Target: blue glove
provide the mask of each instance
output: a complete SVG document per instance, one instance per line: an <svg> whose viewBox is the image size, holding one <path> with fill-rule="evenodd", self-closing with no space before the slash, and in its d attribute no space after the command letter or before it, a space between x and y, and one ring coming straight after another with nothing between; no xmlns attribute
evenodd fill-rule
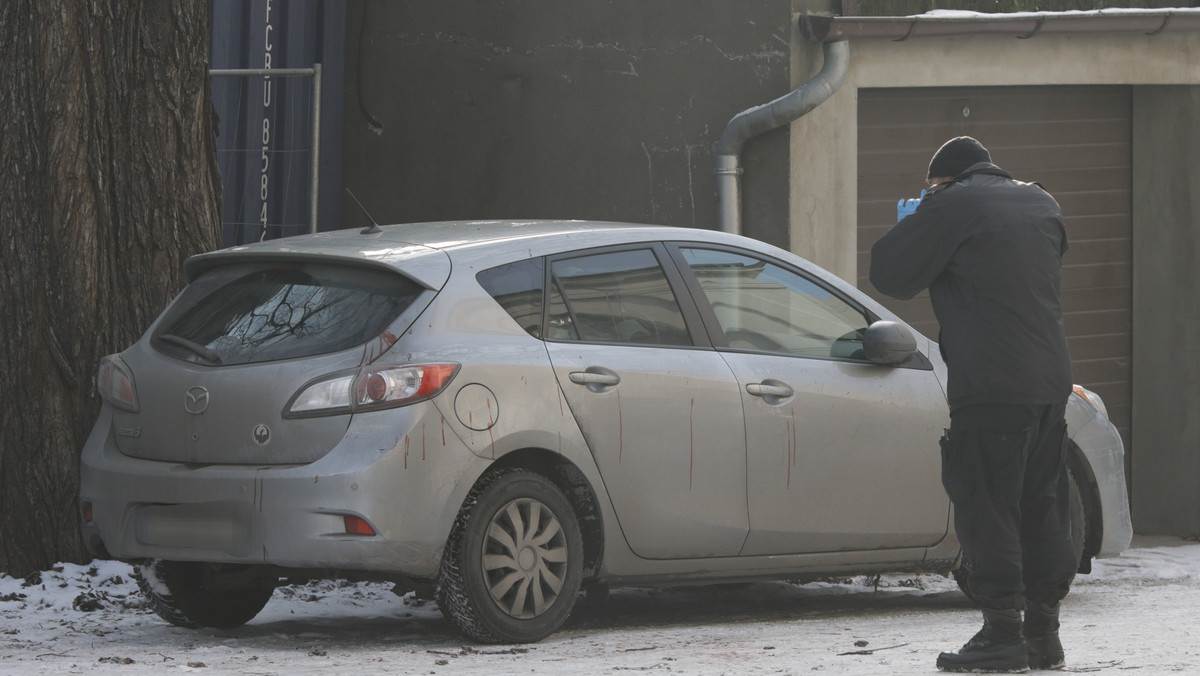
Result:
<svg viewBox="0 0 1200 676"><path fill-rule="evenodd" d="M907 215L913 214L926 194L926 190L922 190L919 198L916 198L899 200L897 206L897 222L904 219Z"/></svg>

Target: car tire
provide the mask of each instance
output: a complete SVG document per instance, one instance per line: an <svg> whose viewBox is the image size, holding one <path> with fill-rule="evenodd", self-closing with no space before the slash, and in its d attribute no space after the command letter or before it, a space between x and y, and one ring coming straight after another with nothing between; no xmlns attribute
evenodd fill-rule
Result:
<svg viewBox="0 0 1200 676"><path fill-rule="evenodd" d="M247 575L247 567L205 563L153 560L135 567L134 576L139 588L148 600L152 610L170 624L186 628L208 628L229 629L245 624L259 613L269 600L274 590L274 578Z"/></svg>
<svg viewBox="0 0 1200 676"><path fill-rule="evenodd" d="M443 614L468 638L482 643L519 643L539 641L562 627L570 614L581 584L583 563L582 537L574 509L560 490L544 476L526 470L508 469L487 475L471 490L453 526L435 583L436 598Z"/></svg>
<svg viewBox="0 0 1200 676"><path fill-rule="evenodd" d="M1083 558L1086 544L1087 526L1087 515L1081 491L1073 470L1067 468L1070 509L1071 533L1076 559L1082 567L1084 563ZM953 576L961 591L972 601L976 600L970 592L967 583L971 568L967 560L962 558L958 567L951 571Z"/></svg>

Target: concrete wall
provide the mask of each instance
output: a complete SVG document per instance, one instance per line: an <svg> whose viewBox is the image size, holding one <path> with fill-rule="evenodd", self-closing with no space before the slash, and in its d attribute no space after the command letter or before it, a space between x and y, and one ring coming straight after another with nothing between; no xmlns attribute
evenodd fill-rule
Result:
<svg viewBox="0 0 1200 676"><path fill-rule="evenodd" d="M1134 275L1133 436L1133 511L1139 533L1200 534L1200 265L1200 86L1152 86L1135 88L1134 106L1133 167L1136 180L1133 196L1136 219L1133 234Z"/></svg>
<svg viewBox="0 0 1200 676"><path fill-rule="evenodd" d="M562 0L497 0L489 2L407 0L349 4L344 181L381 222L474 218L571 218L623 220L715 229L716 209L713 146L727 122L737 113L790 90L794 25L791 0L611 0L603 2L570 2ZM786 128L752 141L746 149L744 191L746 233L786 247L789 149ZM345 226L363 223L353 205L342 211Z"/></svg>
<svg viewBox="0 0 1200 676"><path fill-rule="evenodd" d="M1137 449L1131 473L1135 529L1144 533L1193 534L1200 532L1200 367L1197 351L1200 337L1200 267L1198 263L1200 201L1200 132L1196 131L1200 117L1200 34L1164 34L1156 36L1042 36L1026 40L996 37L925 38L901 42L865 41L851 43L851 68L842 89L824 105L792 125L792 249L852 281L856 279L857 135L857 93L860 88L1096 84L1131 85L1134 89L1134 212L1133 447Z"/></svg>

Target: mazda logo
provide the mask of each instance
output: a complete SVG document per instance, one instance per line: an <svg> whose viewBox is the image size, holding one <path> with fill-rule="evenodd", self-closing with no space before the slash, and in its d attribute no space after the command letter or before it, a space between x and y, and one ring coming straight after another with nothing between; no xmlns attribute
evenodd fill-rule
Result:
<svg viewBox="0 0 1200 676"><path fill-rule="evenodd" d="M260 423L254 427L252 434L253 440L260 446L265 446L269 444L271 440L271 430L267 425Z"/></svg>
<svg viewBox="0 0 1200 676"><path fill-rule="evenodd" d="M188 413L196 415L203 414L208 408L210 396L207 389L200 386L189 388L185 394L185 399L184 403L185 409Z"/></svg>

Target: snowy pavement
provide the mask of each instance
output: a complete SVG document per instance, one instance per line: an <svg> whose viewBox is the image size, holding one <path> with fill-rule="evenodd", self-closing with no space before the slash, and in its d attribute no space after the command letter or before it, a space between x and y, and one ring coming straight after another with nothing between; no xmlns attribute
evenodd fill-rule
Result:
<svg viewBox="0 0 1200 676"><path fill-rule="evenodd" d="M0 576L0 674L344 674L619 674L638 672L670 674L933 674L937 652L956 648L978 629L979 616L947 577L900 575L798 585L779 582L663 590L617 589L599 605L582 599L565 629L537 644L490 646L467 643L442 619L435 605L393 595L388 585L316 583L279 589L259 617L237 630L185 630L168 625L146 609L126 565L100 561L90 566L60 565L33 581ZM1096 562L1093 574L1079 577L1063 608L1062 629L1068 672L1112 674L1200 673L1200 544L1179 539L1138 537L1123 557Z"/></svg>

